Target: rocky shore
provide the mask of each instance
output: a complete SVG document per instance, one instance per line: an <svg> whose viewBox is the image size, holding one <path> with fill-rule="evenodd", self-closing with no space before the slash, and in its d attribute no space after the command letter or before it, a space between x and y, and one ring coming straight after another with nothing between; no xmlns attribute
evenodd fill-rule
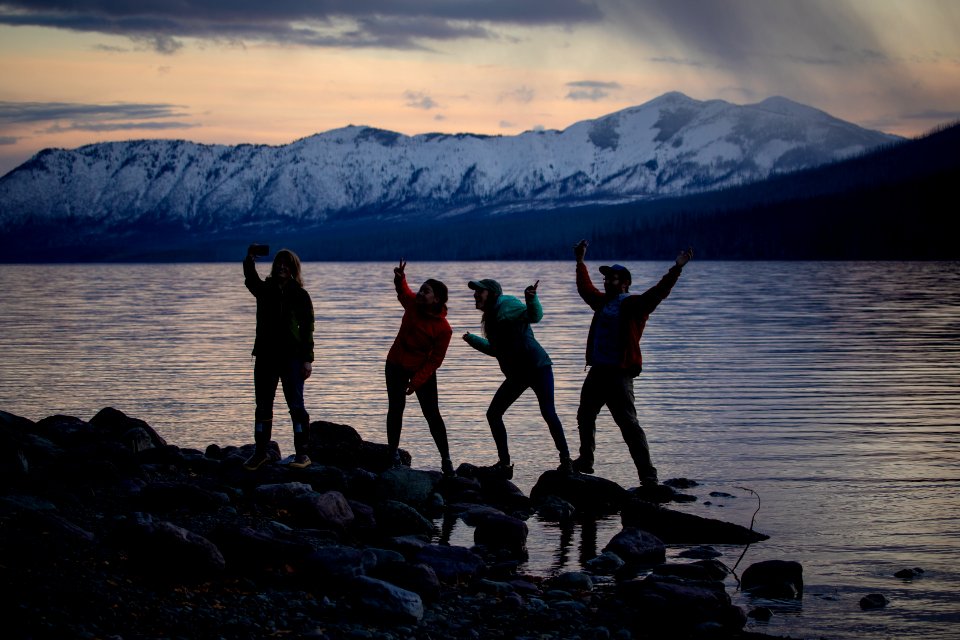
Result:
<svg viewBox="0 0 960 640"><path fill-rule="evenodd" d="M747 612L733 605L722 581L729 571L704 544L751 544L767 537L740 526L668 509L667 502L690 499L669 486L629 490L601 477L547 471L527 496L511 483L482 468L461 464L455 478L410 467L410 456L401 451L404 467L389 467L385 445L365 441L350 426L314 421L308 453L315 463L304 469L290 469L274 442L273 462L251 473L241 467L254 446L208 446L204 452L168 444L147 423L107 407L89 420L57 415L35 422L0 411L0 581L5 638L426 638L604 639L709 637L734 638L761 637L744 630ZM562 521L620 513L623 528L584 569L547 578L523 575L529 519L535 513L543 520ZM802 570L793 562L758 564L744 571L742 586L794 598L802 592ZM475 544L469 548L442 543L435 523L459 520L473 529ZM667 545L691 545L686 561L666 563Z"/></svg>

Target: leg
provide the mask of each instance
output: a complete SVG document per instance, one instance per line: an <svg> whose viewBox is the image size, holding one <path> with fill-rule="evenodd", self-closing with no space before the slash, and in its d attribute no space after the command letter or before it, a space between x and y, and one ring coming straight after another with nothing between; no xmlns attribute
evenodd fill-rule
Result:
<svg viewBox="0 0 960 640"><path fill-rule="evenodd" d="M443 461L449 461L450 457L447 436L444 422L438 407L438 389L436 372L416 391L417 398L429 427L432 436Z"/></svg>
<svg viewBox="0 0 960 640"><path fill-rule="evenodd" d="M580 442L579 457L578 462L588 469L592 469L594 461L596 425L596 419L605 402L604 387L605 383L601 368L592 366L585 379L581 390L580 401L577 413L577 419Z"/></svg>
<svg viewBox="0 0 960 640"><path fill-rule="evenodd" d="M553 371L551 366L545 366L538 369L533 380L532 387L537 397L542 417L546 422L562 461L569 460L570 456L562 425L555 408Z"/></svg>
<svg viewBox="0 0 960 640"><path fill-rule="evenodd" d="M295 358L291 358L284 362L284 369L281 381L286 402L289 409L293 426L295 451L296 455L305 455L309 437L309 416L305 408L304 399L304 391L303 362Z"/></svg>
<svg viewBox="0 0 960 640"><path fill-rule="evenodd" d="M652 463L645 434L638 422L635 405L635 400L632 377L622 374L618 380L611 380L608 389L608 400L607 405L614 420L620 429L625 442L635 463L641 482L651 480L656 481L657 471Z"/></svg>
<svg viewBox="0 0 960 640"><path fill-rule="evenodd" d="M500 464L509 465L510 461L506 429L502 418L506 411L522 394L529 386L527 381L519 381L514 378L506 378L495 394L487 411L486 416L497 448Z"/></svg>
<svg viewBox="0 0 960 640"><path fill-rule="evenodd" d="M411 376L400 366L387 362L385 366L385 375L388 398L388 409L386 425L387 431L387 440L391 456L398 450L402 428L402 420L406 402L405 392Z"/></svg>
<svg viewBox="0 0 960 640"><path fill-rule="evenodd" d="M254 378L256 406L255 417L255 440L257 452L265 453L272 436L272 429L273 407L276 390L280 375L279 369L275 360L264 356L258 356L255 361Z"/></svg>

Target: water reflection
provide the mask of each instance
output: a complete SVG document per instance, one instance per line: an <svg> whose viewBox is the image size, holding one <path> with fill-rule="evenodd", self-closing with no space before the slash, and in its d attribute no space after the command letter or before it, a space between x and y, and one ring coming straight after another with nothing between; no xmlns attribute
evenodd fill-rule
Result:
<svg viewBox="0 0 960 640"><path fill-rule="evenodd" d="M773 538L751 548L744 562L778 558L801 561L811 593L841 593L840 600L807 599L795 622L772 621L769 631L800 636L855 637L847 625L863 590L897 594L897 606L863 623L872 633L892 637L952 637L945 620L960 622L960 551L955 538L960 518L960 263L722 263L693 261L665 304L652 315L644 337L644 372L636 382L638 414L662 477L696 478L698 502L676 508L747 525L756 503L737 486L751 487L764 499L755 527ZM58 412L88 419L106 405L151 422L167 439L182 446L246 443L252 434L254 302L244 288L239 260L236 264L172 265L0 265L3 308L0 317L0 408L35 420ZM386 394L382 378L383 363L402 313L392 288L392 263L313 264L304 264L304 277L317 309L317 365L305 391L312 417L354 425L366 439L385 442ZM583 378L583 351L591 312L576 295L572 262L409 264L411 282L434 276L450 285L450 321L456 334L480 328L466 281L481 274L497 278L512 295L537 278L545 315L535 333L554 361L558 413L574 443L576 407ZM454 463L491 464L497 457L483 414L501 379L493 367L456 339L438 373L441 410L446 418ZM544 573L576 568L620 527L617 519L562 527L531 520L529 569ZM555 453L532 394L527 392L506 415L517 485L528 494L541 472L555 466ZM635 482L632 463L615 425L604 412L598 422L596 473L628 486ZM440 463L426 424L416 411L407 414L401 445L413 454L415 467L438 468ZM668 264L626 261L637 283L655 282ZM928 569L924 579L907 586L890 580L894 571L915 565ZM454 524L447 533L451 541L472 545L472 529ZM721 504L704 505L714 489L738 496ZM277 429L282 450L292 450L288 429ZM909 618L924 621L911 631Z"/></svg>

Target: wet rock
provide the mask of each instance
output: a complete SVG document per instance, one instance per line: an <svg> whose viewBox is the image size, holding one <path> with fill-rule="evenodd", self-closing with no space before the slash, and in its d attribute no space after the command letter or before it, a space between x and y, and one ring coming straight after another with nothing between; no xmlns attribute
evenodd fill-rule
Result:
<svg viewBox="0 0 960 640"><path fill-rule="evenodd" d="M909 568L900 570L895 573L894 576L905 580L910 580L917 577L921 576L924 572L923 568L916 567L911 569Z"/></svg>
<svg viewBox="0 0 960 640"><path fill-rule="evenodd" d="M682 558L701 559L710 559L720 557L724 555L711 546L697 546L680 552L678 556Z"/></svg>
<svg viewBox="0 0 960 640"><path fill-rule="evenodd" d="M474 534L475 544L504 551L513 557L526 557L527 553L526 546L527 537L529 532L527 524L523 520L506 515L488 515L478 521Z"/></svg>
<svg viewBox="0 0 960 640"><path fill-rule="evenodd" d="M748 618L755 619L759 621L766 622L771 619L773 614L771 609L764 607L756 607L747 613Z"/></svg>
<svg viewBox="0 0 960 640"><path fill-rule="evenodd" d="M870 594L864 597L858 602L862 610L871 610L883 608L889 603L889 600L881 594Z"/></svg>
<svg viewBox="0 0 960 640"><path fill-rule="evenodd" d="M621 520L624 526L641 528L652 533L668 544L745 544L764 540L770 537L735 524L697 516L693 514L670 510L655 504L634 498L625 505L621 513Z"/></svg>
<svg viewBox="0 0 960 640"><path fill-rule="evenodd" d="M603 553L585 563L585 567L593 573L597 575L613 575L622 569L625 564L624 560L611 551L604 551Z"/></svg>
<svg viewBox="0 0 960 640"><path fill-rule="evenodd" d="M530 495L532 501L536 504L541 504L551 496L561 498L574 506L577 511L587 514L602 515L616 513L627 499L628 495L627 491L614 482L601 477L576 473L572 474L565 474L555 470L551 470L542 474L532 489Z"/></svg>
<svg viewBox="0 0 960 640"><path fill-rule="evenodd" d="M290 476L297 481L309 484L316 491L322 493L328 491L338 491L345 494L348 490L348 476L344 471L336 467L314 463L304 469L290 469Z"/></svg>
<svg viewBox="0 0 960 640"><path fill-rule="evenodd" d="M670 576L689 580L704 581L712 581L723 580L729 572L723 564L715 561L699 561L694 563L684 564L665 564L654 567L652 571L653 575L662 576Z"/></svg>
<svg viewBox="0 0 960 640"><path fill-rule="evenodd" d="M694 480L681 477L665 480L662 484L675 489L687 489L699 486L698 482Z"/></svg>
<svg viewBox="0 0 960 640"><path fill-rule="evenodd" d="M793 599L803 598L803 587L802 564L792 561L771 560L751 564L743 573L741 579L741 586L743 590L755 596L764 598Z"/></svg>
<svg viewBox="0 0 960 640"><path fill-rule="evenodd" d="M715 626L715 632L731 633L740 631L746 623L746 617L741 609L733 605L721 582L704 582L651 576L641 580L629 580L618 585L618 592L625 596L634 608L630 613L633 617L631 628L639 635L646 636L651 630L661 632L669 630L672 637Z"/></svg>
<svg viewBox="0 0 960 640"><path fill-rule="evenodd" d="M123 412L113 408L108 407L101 410L90 420L90 424L102 430L105 436L112 438L128 446L134 453L156 447L165 447L167 443L150 425L143 420L127 416Z"/></svg>
<svg viewBox="0 0 960 640"><path fill-rule="evenodd" d="M550 522L566 522L572 520L576 511L574 505L560 497L551 495L546 497L544 501L537 506L537 512L542 520Z"/></svg>
<svg viewBox="0 0 960 640"><path fill-rule="evenodd" d="M592 580L588 574L579 571L563 572L554 578L549 583L552 589L559 589L571 593L592 591L594 586Z"/></svg>
<svg viewBox="0 0 960 640"><path fill-rule="evenodd" d="M628 565L655 565L665 562L665 547L663 542L654 535L646 531L633 527L625 527L614 536L603 550L613 552Z"/></svg>
<svg viewBox="0 0 960 640"><path fill-rule="evenodd" d="M502 510L483 505L473 504L453 504L448 508L453 512L469 526L475 526L483 519L489 516L501 516L506 515Z"/></svg>
<svg viewBox="0 0 960 640"><path fill-rule="evenodd" d="M306 483L300 482L285 482L287 483L265 484L256 487L253 493L253 497L257 502L278 507L285 507L291 505L296 498L314 492L312 486Z"/></svg>

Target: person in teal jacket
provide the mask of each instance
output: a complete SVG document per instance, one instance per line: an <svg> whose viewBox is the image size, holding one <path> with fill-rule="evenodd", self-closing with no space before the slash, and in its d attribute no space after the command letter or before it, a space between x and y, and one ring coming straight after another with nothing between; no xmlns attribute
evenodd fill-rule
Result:
<svg viewBox="0 0 960 640"><path fill-rule="evenodd" d="M506 479L512 478L513 472L503 416L508 408L529 388L533 389L538 399L540 409L560 456L560 471L572 472L572 464L562 425L555 408L552 362L546 352L536 339L530 325L542 320L543 310L537 296L538 281L525 289L525 301L503 294L501 285L494 279L471 280L467 285L474 291L475 307L483 312L483 337L468 332L462 336L468 344L479 351L496 358L505 378L491 402L486 415L497 448L499 461L491 468Z"/></svg>

